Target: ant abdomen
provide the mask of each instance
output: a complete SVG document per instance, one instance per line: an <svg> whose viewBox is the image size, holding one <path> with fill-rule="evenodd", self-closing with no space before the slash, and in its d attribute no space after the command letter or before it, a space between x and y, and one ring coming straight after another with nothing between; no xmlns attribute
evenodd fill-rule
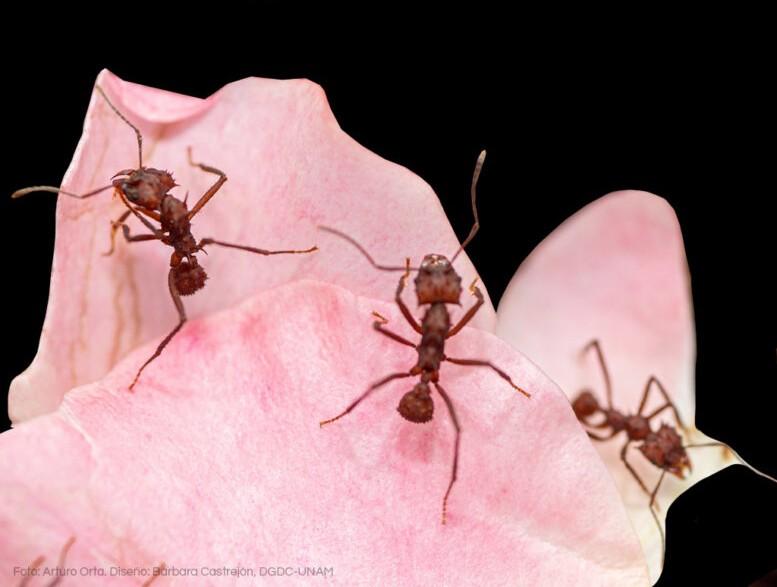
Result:
<svg viewBox="0 0 777 587"><path fill-rule="evenodd" d="M192 257L191 259L185 260L172 268L173 279L178 293L183 296L188 296L203 288L207 279L207 274L203 268L198 264L196 258Z"/></svg>
<svg viewBox="0 0 777 587"><path fill-rule="evenodd" d="M579 394L572 403L573 410L578 420L583 420L595 414L600 408L599 404L597 400L590 391L586 390Z"/></svg>
<svg viewBox="0 0 777 587"><path fill-rule="evenodd" d="M405 394L401 399L397 409L401 416L407 420L416 423L425 423L429 421L433 418L434 406L428 385L424 383L418 383L413 389Z"/></svg>

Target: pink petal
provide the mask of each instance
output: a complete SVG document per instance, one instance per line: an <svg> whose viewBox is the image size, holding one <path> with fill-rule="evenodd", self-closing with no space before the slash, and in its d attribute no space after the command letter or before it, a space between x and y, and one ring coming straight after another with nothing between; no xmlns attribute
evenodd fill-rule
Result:
<svg viewBox="0 0 777 587"><path fill-rule="evenodd" d="M266 257L215 247L199 259L210 275L207 289L184 301L191 318L231 305L261 290L301 278L316 278L342 285L359 294L389 300L393 295L397 274L376 272L351 245L315 229L318 224L332 225L355 236L380 262L402 264L406 255L418 261L427 252L453 253L459 243L435 194L425 182L406 169L385 160L356 143L338 127L321 88L306 80L278 81L252 78L230 84L205 101L125 82L104 70L97 79L116 106L140 127L145 136L144 164L173 171L178 182L177 197L190 193L190 204L214 182L215 177L187 164L186 147L193 146L195 159L223 169L230 179L194 222L195 238L207 237L272 249L322 247L318 254ZM119 233L114 257L100 256L109 247L109 221L121 215L124 206L108 193L83 201L60 196L57 211L57 233L49 304L38 354L29 369L15 380L10 390L9 411L15 423L55 409L68 388L98 379L131 350L170 331L178 319L166 288L170 249L157 243L125 244ZM94 92L87 115L84 132L62 187L78 194L106 184L117 171L138 165L135 134L113 113L99 95ZM495 323L494 309L488 301L473 325L491 330ZM458 267L466 282L477 275L468 258ZM133 218L133 233L144 229ZM34 194L26 197L53 197L49 194Z"/></svg>
<svg viewBox="0 0 777 587"><path fill-rule="evenodd" d="M606 195L576 213L544 240L520 266L499 304L497 333L533 360L573 399L585 386L593 390L601 402L605 402L603 378L593 353L583 356L580 351L592 338L599 338L613 382L615 407L624 412L636 413L648 376L655 375L664 384L687 425L694 424L694 387L695 341L690 282L681 231L674 211L664 199L644 192L626 191ZM616 480L647 554L654 579L660 570L660 537L647 506L648 500L618 456L625 439L621 435L617 440L596 444ZM732 461L718 449L700 449L690 454L695 472L686 482L666 478L658 497L664 515L672 499L691 484ZM627 456L650 489L658 481L659 471L634 450ZM706 437L695 431L688 442L703 442ZM648 409L661 405L657 394L648 402ZM662 420L674 424L668 412Z"/></svg>
<svg viewBox="0 0 777 587"><path fill-rule="evenodd" d="M13 539L0 546L0 573L49 552L52 560L69 535L77 537L68 565L177 566L332 566L337 583L368 584L377 580L389 584L647 585L644 559L615 490L561 392L535 366L490 333L468 328L450 342L451 356L490 358L534 394L530 400L519 395L489 370L445 365L441 379L456 405L463 430L459 479L451 495L448 525L440 525L441 499L450 475L454 433L443 403L437 400L437 417L424 427L401 420L394 408L412 380L392 383L340 421L320 429L318 420L335 415L377 378L412 366L415 352L372 332L370 310L385 314L397 332L410 335L395 306L317 282L305 281L261 293L237 308L188 324L133 394L126 393L127 380L152 347L140 348L103 380L70 392L58 410L0 435L0 464L6 474L0 484L0 528ZM185 578L168 584L193 584Z"/></svg>

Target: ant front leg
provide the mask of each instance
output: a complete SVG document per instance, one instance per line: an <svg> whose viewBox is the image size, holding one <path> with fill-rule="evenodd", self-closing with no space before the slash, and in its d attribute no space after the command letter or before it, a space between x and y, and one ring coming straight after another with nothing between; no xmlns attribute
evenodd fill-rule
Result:
<svg viewBox="0 0 777 587"><path fill-rule="evenodd" d="M403 337L385 328L384 325L388 323L387 319L377 312L373 311L373 315L376 319L373 323L373 327L375 330L397 342L411 347L415 349L418 347L415 344Z"/></svg>
<svg viewBox="0 0 777 587"><path fill-rule="evenodd" d="M651 388L651 384L656 384L655 385L666 401L666 404L653 411L650 415L646 416L646 420L650 420L664 410L668 408L672 410L678 425L681 429L686 430L687 429L683 422L675 405L669 397L667 392L661 383L655 376L651 376L646 384L638 411L638 415L641 415L646 403Z"/></svg>
<svg viewBox="0 0 777 587"><path fill-rule="evenodd" d="M402 298L402 293L406 284L406 282L410 272L410 259L406 257L406 268L405 272L400 279L398 285L395 295L395 300L402 314L409 324L417 333L422 334L423 330L411 313L405 304Z"/></svg>
<svg viewBox="0 0 777 587"><path fill-rule="evenodd" d="M531 398L530 394L515 384L507 373L492 363L488 361L472 359L457 359L445 356L443 360L459 365L466 366L483 366L488 367L495 371L498 375L504 379L516 390L520 392L528 398Z"/></svg>
<svg viewBox="0 0 777 587"><path fill-rule="evenodd" d="M454 484L457 479L457 475L461 429L452 401L442 387L436 381L433 384L444 401L449 412L455 431L454 457L453 461L451 477L448 487L444 496L442 508L442 524L446 524L447 503L450 493Z"/></svg>
<svg viewBox="0 0 777 587"><path fill-rule="evenodd" d="M187 147L187 154L190 165L198 167L208 173L219 175L219 177L213 185L201 196L187 216L189 221L199 212L218 191L227 180L226 174L222 171L214 167L209 166L202 163L197 163L193 161L191 147Z"/></svg>
<svg viewBox="0 0 777 587"><path fill-rule="evenodd" d="M108 251L101 254L104 256L108 256L112 255L115 249L115 237L116 233L120 226L122 226L131 213L130 209L124 211L122 215L115 221L111 221L110 240L110 247Z"/></svg>
<svg viewBox="0 0 777 587"><path fill-rule="evenodd" d="M170 341L181 328L187 320L186 313L175 280L175 267L171 267L168 276L168 282L169 290L179 316L179 322L171 332L164 338L150 358L140 367L134 379L129 387L130 392L137 382L143 370L153 361L158 357Z"/></svg>
<svg viewBox="0 0 777 587"><path fill-rule="evenodd" d="M475 278L469 288L471 294L477 298L476 302L467 312L453 328L451 328L445 338L450 338L459 332L475 315L480 308L484 303L484 297L482 293L476 285L478 279Z"/></svg>
<svg viewBox="0 0 777 587"><path fill-rule="evenodd" d="M203 238L198 245L198 250L204 250L204 247L208 245L216 245L250 252L267 256L269 255L286 254L302 254L311 253L317 251L319 247L315 246L304 250L268 250L220 241L210 238Z"/></svg>
<svg viewBox="0 0 777 587"><path fill-rule="evenodd" d="M124 237L127 242L139 242L153 240L157 240L161 239L161 233L157 233L157 231L153 234L149 234L131 235L129 227L125 224L121 225Z"/></svg>

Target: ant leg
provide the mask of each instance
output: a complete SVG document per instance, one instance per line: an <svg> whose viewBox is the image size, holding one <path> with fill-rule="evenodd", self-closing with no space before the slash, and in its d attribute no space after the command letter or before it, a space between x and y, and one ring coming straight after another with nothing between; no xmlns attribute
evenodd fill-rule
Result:
<svg viewBox="0 0 777 587"><path fill-rule="evenodd" d="M626 452L632 440L627 440L626 444L623 447L620 454L621 459L629 471L639 484L640 487L644 490L647 495L650 495L650 492L647 488L644 483L635 470L626 459Z"/></svg>
<svg viewBox="0 0 777 587"><path fill-rule="evenodd" d="M455 430L455 434L454 454L451 477L449 484L443 499L442 510L442 524L446 524L447 503L450 493L454 484L457 479L457 475L461 429L451 400L439 383L434 382L435 387L447 406Z"/></svg>
<svg viewBox="0 0 777 587"><path fill-rule="evenodd" d="M198 249L202 250L204 246L213 244L229 248L237 249L264 255L289 254L302 254L314 252L319 249L316 245L308 249L302 250L267 250L215 240L210 238L203 238L198 245Z"/></svg>
<svg viewBox="0 0 777 587"><path fill-rule="evenodd" d="M598 339L593 339L583 348L582 352L585 353L592 348L595 350L602 372L605 384L606 394L609 409L612 409L613 405L612 400L612 389L610 375L602 352L600 343Z"/></svg>
<svg viewBox="0 0 777 587"><path fill-rule="evenodd" d="M413 373L402 373L395 373L385 377L372 385L361 395L354 401L340 414L330 419L320 421L320 427L333 422L343 417L352 411L356 406L370 395L374 391L380 387L395 379L410 377Z"/></svg>
<svg viewBox="0 0 777 587"><path fill-rule="evenodd" d="M179 316L179 322L171 332L164 338L150 358L140 367L134 379L128 389L131 391L137 382L143 370L154 360L158 357L169 342L182 327L187 320L186 312L179 293L175 283L174 274L174 268L171 268L168 275L168 280L169 290Z"/></svg>
<svg viewBox="0 0 777 587"><path fill-rule="evenodd" d="M650 495L649 509L654 520L655 521L659 531L661 542L661 557L662 555L661 563L663 567L665 552L665 537L661 522L653 509L654 503L657 507L655 500L657 493L666 473L666 469L663 469L658 481L653 491Z"/></svg>
<svg viewBox="0 0 777 587"><path fill-rule="evenodd" d="M443 360L456 364L464 366L483 366L488 367L495 371L498 375L504 379L516 390L528 397L532 396L530 394L515 384L507 373L502 370L489 361L470 359L457 359L445 356Z"/></svg>
<svg viewBox="0 0 777 587"><path fill-rule="evenodd" d="M406 284L406 282L410 272L410 259L406 257L406 267L405 272L399 281L395 296L395 300L402 314L409 324L417 333L422 334L423 330L409 310L402 299L401 295Z"/></svg>
<svg viewBox="0 0 777 587"><path fill-rule="evenodd" d="M669 406L670 407L680 428L686 430L686 428L679 414L679 413L662 384L655 376L651 376L648 380L644 390L642 399L638 411L638 415L641 415L646 403L651 386L654 383L666 401L666 404L646 417L649 420Z"/></svg>
<svg viewBox="0 0 777 587"><path fill-rule="evenodd" d="M48 583L46 587L54 587L59 584L62 580L64 571L64 566L67 555L70 549L75 541L76 540L74 536L71 536L65 544L61 550L57 565L58 575L55 579Z"/></svg>
<svg viewBox="0 0 777 587"><path fill-rule="evenodd" d="M445 338L450 338L459 332L475 315L480 308L484 303L484 297L482 293L476 285L477 279L476 277L469 288L470 292L477 298L476 302L459 321L453 328L451 328Z"/></svg>
<svg viewBox="0 0 777 587"><path fill-rule="evenodd" d="M607 441L613 438L618 432L616 431L611 432L608 436L602 436L595 434L590 431L586 431L590 439L596 441Z"/></svg>
<svg viewBox="0 0 777 587"><path fill-rule="evenodd" d="M129 227L125 224L121 225L124 237L127 242L137 242L153 240L159 240L160 236L156 234L149 234L131 235Z"/></svg>
<svg viewBox="0 0 777 587"><path fill-rule="evenodd" d="M110 240L110 247L108 251L101 254L104 256L109 256L113 254L115 247L115 237L116 233L120 226L122 226L131 213L131 209L127 209L116 221L111 221Z"/></svg>
<svg viewBox="0 0 777 587"><path fill-rule="evenodd" d="M385 328L384 325L388 323L388 320L377 312L373 312L373 315L378 319L373 322L373 328L377 331L397 342L401 343L416 349L416 345L407 339Z"/></svg>
<svg viewBox="0 0 777 587"><path fill-rule="evenodd" d="M187 219L191 220L208 202L218 191L227 180L226 174L220 170L202 163L197 163L193 161L191 147L187 147L187 154L190 165L198 167L208 173L216 174L220 176L216 181L200 198L195 204L193 208L188 212Z"/></svg>

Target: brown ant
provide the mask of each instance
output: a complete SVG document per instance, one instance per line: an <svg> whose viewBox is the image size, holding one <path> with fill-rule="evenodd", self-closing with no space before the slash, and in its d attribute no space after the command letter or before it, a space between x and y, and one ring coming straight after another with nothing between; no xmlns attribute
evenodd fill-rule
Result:
<svg viewBox="0 0 777 587"><path fill-rule="evenodd" d="M157 240L173 248L168 276L168 287L180 321L158 346L156 350L139 369L128 389L133 389L142 371L158 356L188 319L180 296L190 296L204 287L207 275L204 269L199 265L195 254L204 250L206 245L217 245L264 255L309 253L317 250L316 246L303 250L278 250L272 251L205 238L197 242L191 232L191 220L209 201L227 180L226 174L215 167L193 161L189 147L188 158L191 165L218 176L214 184L200 197L190 211L187 206L188 193L183 202L168 192L177 185L170 172L143 166L142 153L142 133L111 102L98 84L97 89L112 110L135 131L138 147L138 167L134 169L124 169L113 176L111 184L80 195L49 186L35 186L18 190L12 194L12 198L17 198L32 192L41 191L60 193L73 198L84 199L113 188L128 209L115 221L111 222L111 247L104 255L111 255L114 249L115 234L120 226L127 243ZM131 213L138 218L150 232L133 236L125 222ZM149 219L160 223L160 228L154 226Z"/></svg>
<svg viewBox="0 0 777 587"><path fill-rule="evenodd" d="M484 366L492 369L515 389L530 398L529 393L515 385L509 375L489 361L448 357L444 353L445 341L459 332L475 315L484 302L483 294L476 285L477 279L468 288L477 301L453 327L446 304L460 304L461 288L461 278L452 267L453 262L479 230L479 224L476 203L476 187L486 153L482 150L476 164L471 185L471 199L474 218L474 224L469 234L450 261L444 256L437 254L426 255L419 268L411 268L409 258L404 267L379 265L359 243L349 236L337 230L323 226L319 228L343 238L355 246L375 268L385 271L403 271L395 295L395 301L407 322L422 337L418 345L385 328L387 320L378 313L372 313L378 319L372 323L375 330L395 341L415 349L418 354L417 362L409 371L390 374L372 385L340 414L330 419L321 421L320 426L334 422L351 412L355 407L377 389L395 379L420 376L420 381L401 398L397 410L402 417L413 423L425 423L433 419L434 409L430 384L434 386L448 409L456 434L451 478L442 502L442 524L446 523L447 500L457 477L460 435L460 425L451 399L439 383L439 369L443 361L465 366ZM401 297L411 270L419 271L414 281L418 305L430 305L419 325Z"/></svg>
<svg viewBox="0 0 777 587"><path fill-rule="evenodd" d="M584 389L572 402L572 408L579 421L588 428L603 429L610 429L609 435L601 436L587 430L589 436L592 440L602 442L610 440L622 431L626 433L627 439L620 453L620 459L645 493L650 497L649 508L660 534L663 555L665 540L663 528L653 508L658 506L656 496L667 472L681 479L685 479L685 470L692 471L692 465L686 449L691 448L714 446L727 446L721 443L704 443L684 445L675 427L663 423L655 432L651 427L651 419L670 407L679 428L686 430L679 413L664 387L656 377L651 375L646 384L638 410L636 414L624 414L613 407L611 380L599 341L594 339L585 346L582 352L595 351L603 376L607 400L607 407L602 407L589 389ZM636 471L626 459L626 454L631 442L641 442L639 449L646 459L661 470L661 475L653 490L649 490ZM649 393L654 385L667 402L647 415L643 415ZM594 424L588 420L599 412L604 418L601 422Z"/></svg>

